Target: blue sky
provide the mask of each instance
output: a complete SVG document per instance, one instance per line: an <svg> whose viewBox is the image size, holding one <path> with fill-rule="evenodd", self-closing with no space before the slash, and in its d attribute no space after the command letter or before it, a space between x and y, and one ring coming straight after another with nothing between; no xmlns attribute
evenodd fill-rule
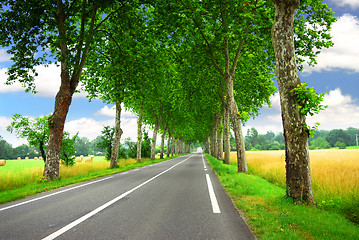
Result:
<svg viewBox="0 0 359 240"><path fill-rule="evenodd" d="M334 11L338 20L333 26L331 33L333 37L334 47L323 51L318 58L318 64L313 68L306 66L304 71L300 73L300 79L316 89L318 93L326 93L323 103L329 107L314 117L308 118L309 125L320 122L320 129L327 130L352 127L359 128L359 0L328 0L324 2ZM6 128L10 123L13 114L17 113L34 118L52 112L54 107L54 100L60 84L60 71L56 66L52 65L47 68L39 65L38 70L39 75L36 79L36 83L38 94L25 93L20 84L5 85L6 75L6 68L10 66L10 57L4 49L0 48L0 135L14 147L27 142L23 139L19 139L13 134L7 133ZM84 93L76 93L69 111L64 129L74 135L77 131L81 137L86 137L91 140L99 136L104 125L114 125L114 119L115 113L112 105L107 105L98 100L88 102ZM279 101L279 94L271 96L272 108L264 107L261 111L260 116L250 120L244 126L243 131L245 136L248 128L255 127L260 134L268 131L281 132L282 128ZM129 137L135 140L137 136L136 125L136 116L129 112L124 112L121 123L124 132L123 138Z"/></svg>

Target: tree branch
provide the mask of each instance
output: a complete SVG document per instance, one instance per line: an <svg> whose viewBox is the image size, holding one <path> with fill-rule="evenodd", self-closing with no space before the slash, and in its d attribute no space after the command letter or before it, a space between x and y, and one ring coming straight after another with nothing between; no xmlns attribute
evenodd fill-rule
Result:
<svg viewBox="0 0 359 240"><path fill-rule="evenodd" d="M211 58L213 63L215 67L223 78L224 76L224 74L222 70L218 65L214 57L214 54L211 46L209 42L204 34L197 21L193 17L193 20L196 26L199 30L202 37L206 43L207 47L208 47Z"/></svg>
<svg viewBox="0 0 359 240"><path fill-rule="evenodd" d="M124 4L116 10L112 12L103 19L94 29L95 31L105 22L113 15L119 11L124 7L127 5Z"/></svg>

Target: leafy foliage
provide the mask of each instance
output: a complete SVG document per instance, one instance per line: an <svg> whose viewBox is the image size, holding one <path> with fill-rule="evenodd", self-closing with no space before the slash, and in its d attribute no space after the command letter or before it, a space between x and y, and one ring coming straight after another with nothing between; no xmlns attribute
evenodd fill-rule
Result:
<svg viewBox="0 0 359 240"><path fill-rule="evenodd" d="M38 147L40 150L42 158L46 163L46 155L45 153L49 136L49 119L50 115L46 115L33 119L33 120L27 117L25 117L19 114L14 114L12 119L13 121L7 128L8 131L12 133L15 132L16 135L21 138L26 138L30 146Z"/></svg>
<svg viewBox="0 0 359 240"><path fill-rule="evenodd" d="M75 154L76 150L75 145L75 141L78 135L78 133L74 135L71 139L69 136L71 135L67 132L64 132L63 137L62 145L61 150L61 154L60 159L62 160L62 164L66 165L67 166L72 166L76 163L75 159Z"/></svg>
<svg viewBox="0 0 359 240"><path fill-rule="evenodd" d="M297 100L299 104L300 113L306 116L309 115L313 116L314 114L318 114L321 110L323 110L328 107L320 104L323 100L324 96L326 93L321 94L317 94L313 87L308 87L307 83L303 82L289 92L296 94L295 95ZM305 124L305 128L308 132L310 137L313 137L320 124L318 122L312 127Z"/></svg>
<svg viewBox="0 0 359 240"><path fill-rule="evenodd" d="M112 152L112 147L114 132L114 127L106 126L105 125L102 131L101 130L102 136L101 134L101 139L98 143L97 141L97 147L105 149L105 157L107 160L111 160Z"/></svg>
<svg viewBox="0 0 359 240"><path fill-rule="evenodd" d="M321 94L317 94L313 87L308 87L307 83L303 82L296 87L296 88L290 91L295 94L297 100L300 104L299 108L300 108L302 114L304 115L308 115L314 116L312 115L317 114L322 110L323 110L328 107L326 106L320 105L323 100L324 96L326 93Z"/></svg>

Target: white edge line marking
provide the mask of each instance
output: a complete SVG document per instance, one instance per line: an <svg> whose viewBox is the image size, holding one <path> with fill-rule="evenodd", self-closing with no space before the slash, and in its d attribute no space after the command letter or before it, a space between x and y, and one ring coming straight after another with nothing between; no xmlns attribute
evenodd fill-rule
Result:
<svg viewBox="0 0 359 240"><path fill-rule="evenodd" d="M210 179L209 174L206 174L207 183L208 187L209 194L212 206L213 213L221 213L216 196L215 195L213 187Z"/></svg>
<svg viewBox="0 0 359 240"><path fill-rule="evenodd" d="M112 178L114 176L111 176L98 180L90 182L80 185L70 188L60 191L37 198L33 199L23 202L6 207L2 208L0 208L0 212L5 210L20 206L25 204L39 200L46 198L62 193L72 190L82 187L99 182Z"/></svg>
<svg viewBox="0 0 359 240"><path fill-rule="evenodd" d="M50 240L54 239L74 227L91 217L108 207L123 198L136 190L167 172L173 168L187 160L194 155L193 155L189 157L176 164L164 171L156 175L148 180L137 186L131 189L115 198L101 206L95 209L87 214L76 220L65 226L57 231L46 237L41 240Z"/></svg>

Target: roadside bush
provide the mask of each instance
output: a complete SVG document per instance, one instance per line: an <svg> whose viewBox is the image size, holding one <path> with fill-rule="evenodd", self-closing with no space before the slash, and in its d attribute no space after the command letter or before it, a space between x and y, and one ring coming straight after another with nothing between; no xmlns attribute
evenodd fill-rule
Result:
<svg viewBox="0 0 359 240"><path fill-rule="evenodd" d="M346 149L346 144L343 142L337 141L334 146L339 148L340 149Z"/></svg>

